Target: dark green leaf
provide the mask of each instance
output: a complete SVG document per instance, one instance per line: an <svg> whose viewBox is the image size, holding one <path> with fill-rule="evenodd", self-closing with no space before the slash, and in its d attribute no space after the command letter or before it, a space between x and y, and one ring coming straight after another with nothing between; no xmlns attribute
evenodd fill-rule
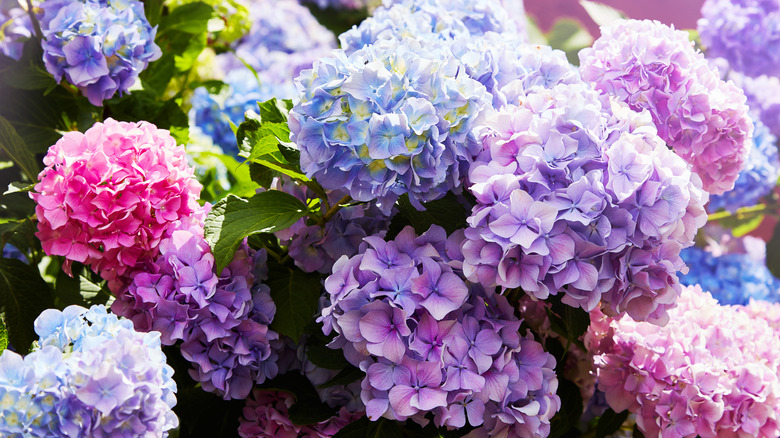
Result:
<svg viewBox="0 0 780 438"><path fill-rule="evenodd" d="M179 72L185 72L191 70L194 66L197 59L206 47L207 45L207 35L204 33L194 35L191 37L187 46L181 53L174 56L174 65Z"/></svg>
<svg viewBox="0 0 780 438"><path fill-rule="evenodd" d="M141 73L140 78L144 89L152 91L158 95L162 95L176 72L174 59L174 55L170 53L166 53L159 60L150 63L146 70Z"/></svg>
<svg viewBox="0 0 780 438"><path fill-rule="evenodd" d="M7 243L9 243L21 251L26 252L31 246L36 244L36 239L34 234L37 230L32 221L25 219L20 220L0 223L0 250Z"/></svg>
<svg viewBox="0 0 780 438"><path fill-rule="evenodd" d="M204 87L208 92L210 94L218 94L228 86L225 82L218 80L208 80L202 81L193 82L190 86L191 89L195 89L200 87Z"/></svg>
<svg viewBox="0 0 780 438"><path fill-rule="evenodd" d="M396 234L405 225L412 225L417 233L420 234L426 231L433 225L438 225L443 227L448 234L467 227L466 219L468 215L465 209L460 203L455 195L450 192L446 196L441 199L423 204L426 211L418 211L409 201L407 195L403 195L399 200L397 204L399 212L391 223L390 228L396 230Z"/></svg>
<svg viewBox="0 0 780 438"><path fill-rule="evenodd" d="M270 188L273 179L274 173L271 169L265 166L255 163L249 163L249 170L251 179L260 186L266 188Z"/></svg>
<svg viewBox="0 0 780 438"><path fill-rule="evenodd" d="M33 322L43 310L53 307L53 297L47 284L41 277L37 268L14 259L0 259L0 302L3 308L4 318L8 328L10 342L18 352L26 352L33 341L37 338L33 328Z"/></svg>
<svg viewBox="0 0 780 438"><path fill-rule="evenodd" d="M551 419L551 428L549 438L556 438L565 436L575 429L578 424L583 411L583 403L579 388L576 384L564 378L559 374L558 376L559 384L557 393L561 401L561 410Z"/></svg>
<svg viewBox="0 0 780 438"><path fill-rule="evenodd" d="M19 166L31 182L37 181L38 167L34 154L30 151L25 143L8 120L0 115L0 147L15 164Z"/></svg>
<svg viewBox="0 0 780 438"><path fill-rule="evenodd" d="M36 38L32 38L24 43L24 47L21 58L7 69L3 69L3 81L12 87L25 90L45 90L57 85L54 78L46 69L43 62L43 51L40 43Z"/></svg>
<svg viewBox="0 0 780 438"><path fill-rule="evenodd" d="M29 192L33 190L35 183L31 184L22 182L14 182L8 185L8 189L2 194L5 195L21 192Z"/></svg>
<svg viewBox="0 0 780 438"><path fill-rule="evenodd" d="M324 335L322 331L322 325L314 321L310 321L305 328L305 332L308 336L306 347L306 355L309 361L319 367L334 370L340 370L350 366L344 357L341 348L332 349L326 345L332 341L336 334L332 333L328 336Z"/></svg>
<svg viewBox="0 0 780 438"><path fill-rule="evenodd" d="M373 422L366 417L363 417L347 425L332 437L335 438L397 438L403 436L403 431L398 422L381 418Z"/></svg>
<svg viewBox="0 0 780 438"><path fill-rule="evenodd" d="M161 20L160 33L163 34L170 31L175 30L195 35L203 34L205 35L208 29L208 22L214 15L214 8L206 3L200 2L194 2L190 3L186 3L173 9L170 14Z"/></svg>
<svg viewBox="0 0 780 438"><path fill-rule="evenodd" d="M575 308L561 302L560 297L562 294L556 296L550 297L549 302L553 305L547 311L550 321L551 329L584 351L585 347L580 338L585 332L590 324L589 314L580 308Z"/></svg>
<svg viewBox="0 0 780 438"><path fill-rule="evenodd" d="M347 385L365 377L365 373L359 369L351 365L348 365L339 372L338 374L328 381L320 385L319 384L319 388L327 388L335 386L343 385Z"/></svg>
<svg viewBox="0 0 780 438"><path fill-rule="evenodd" d="M276 390L288 392L295 397L295 402L288 411L290 419L294 424L304 425L308 425L320 422L326 420L337 413L337 410L322 403L316 390L309 380L301 374L296 372L290 372L263 383L260 387L265 390Z"/></svg>
<svg viewBox="0 0 780 438"><path fill-rule="evenodd" d="M313 318L317 310L322 288L319 275L306 273L297 269L281 268L276 270L270 269L269 280L265 283L269 286L271 296L276 306L276 313L271 324L271 328L297 342L308 324Z"/></svg>
<svg viewBox="0 0 780 438"><path fill-rule="evenodd" d="M107 114L117 120L134 122L141 120L149 121L159 128L169 130L179 144L186 144L188 140L187 132L189 123L187 116L173 98L165 101L159 100L157 95L150 90L140 90L124 96L111 99L105 103Z"/></svg>
<svg viewBox="0 0 780 438"><path fill-rule="evenodd" d="M766 245L766 264L772 274L776 277L780 277L780 221L775 227L772 237Z"/></svg>
<svg viewBox="0 0 780 438"><path fill-rule="evenodd" d="M336 35L340 35L354 26L359 24L368 16L368 12L366 8L357 9L339 8L319 8L315 2L302 3L307 6L318 22Z"/></svg>
<svg viewBox="0 0 780 438"><path fill-rule="evenodd" d="M0 317L0 353L1 355L3 351L7 349L8 345L8 332L5 324L2 317Z"/></svg>
<svg viewBox="0 0 780 438"><path fill-rule="evenodd" d="M605 438L608 436L613 434L618 431L627 418L629 414L628 410L617 413L610 408L608 408L600 417L597 424L595 438Z"/></svg>
<svg viewBox="0 0 780 438"><path fill-rule="evenodd" d="M152 26L156 26L160 23L160 19L161 19L164 0L144 0L144 8L147 19Z"/></svg>
<svg viewBox="0 0 780 438"><path fill-rule="evenodd" d="M247 200L231 195L219 201L210 211L205 222L205 229L206 239L213 249L217 272L221 272L231 261L241 241L247 236L258 233L268 233L277 231L287 228L306 215L306 206L293 196L280 191L267 191L255 195Z"/></svg>
<svg viewBox="0 0 780 438"><path fill-rule="evenodd" d="M632 437L635 438L645 438L644 434L639 430L638 425L635 425L632 433Z"/></svg>

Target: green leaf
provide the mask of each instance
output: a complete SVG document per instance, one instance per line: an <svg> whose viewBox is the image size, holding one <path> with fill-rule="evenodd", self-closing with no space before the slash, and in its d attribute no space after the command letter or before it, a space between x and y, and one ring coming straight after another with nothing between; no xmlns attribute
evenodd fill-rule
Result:
<svg viewBox="0 0 780 438"><path fill-rule="evenodd" d="M189 43L181 53L174 56L174 65L179 72L186 72L192 69L195 65L197 59L206 47L207 45L207 34L203 33L201 34L197 34L190 38Z"/></svg>
<svg viewBox="0 0 780 438"><path fill-rule="evenodd" d="M31 246L36 244L37 240L34 235L37 230L33 222L28 219L13 220L0 224L0 249L9 243L21 251L26 252Z"/></svg>
<svg viewBox="0 0 780 438"><path fill-rule="evenodd" d="M259 112L263 123L271 122L272 123L287 123L289 109L287 107L284 101L280 101L275 98L269 100L264 102L258 102Z"/></svg>
<svg viewBox="0 0 780 438"><path fill-rule="evenodd" d="M5 324L3 320L4 319L0 317L0 353L1 355L3 351L7 349L8 345L8 332Z"/></svg>
<svg viewBox="0 0 780 438"><path fill-rule="evenodd" d="M343 385L347 385L365 377L365 373L359 369L351 365L348 365L341 370L338 374L328 381L318 386L320 388L327 388L335 386Z"/></svg>
<svg viewBox="0 0 780 438"><path fill-rule="evenodd" d="M599 26L606 26L610 25L616 21L622 19L627 18L623 12L605 4L593 1L585 0L580 0L580 4L585 10L593 21Z"/></svg>
<svg viewBox="0 0 780 438"><path fill-rule="evenodd" d="M335 438L397 438L403 436L403 430L398 422L381 418L374 422L370 421L367 417L363 417L347 425L332 437Z"/></svg>
<svg viewBox="0 0 780 438"><path fill-rule="evenodd" d="M287 392L295 397L295 402L288 411L290 419L294 424L303 425L308 425L320 422L326 420L336 414L337 410L322 403L316 390L309 380L304 376L298 372L290 372L263 383L260 387L265 390L274 390Z"/></svg>
<svg viewBox="0 0 780 438"><path fill-rule="evenodd" d="M34 154L29 150L25 143L8 120L0 115L0 149L5 152L12 161L19 166L30 181L33 182L37 181L38 167Z"/></svg>
<svg viewBox="0 0 780 438"><path fill-rule="evenodd" d="M559 373L558 378L559 385L557 393L561 401L561 406L560 411L552 418L549 438L555 438L565 436L574 429L577 425L583 412L583 402L578 385L564 378ZM561 369L562 365L557 368Z"/></svg>
<svg viewBox="0 0 780 438"><path fill-rule="evenodd" d="M160 34L175 30L195 35L207 33L208 27L208 22L214 15L214 8L206 3L200 2L193 2L184 4L175 8L165 17L161 21L160 30Z"/></svg>
<svg viewBox="0 0 780 438"><path fill-rule="evenodd" d="M22 182L13 182L9 184L7 191L2 194L6 195L14 193L25 192L29 192L33 190L35 183L31 184Z"/></svg>
<svg viewBox="0 0 780 438"><path fill-rule="evenodd" d="M635 424L633 430L632 434L632 438L645 438L644 434L639 430L638 425L639 424Z"/></svg>
<svg viewBox="0 0 780 438"><path fill-rule="evenodd" d="M772 274L776 277L780 277L780 221L775 227L772 237L766 245L766 264Z"/></svg>
<svg viewBox="0 0 780 438"><path fill-rule="evenodd" d="M295 170L289 166L280 164L263 159L260 158L253 160L253 162L262 165L271 169L277 172L291 177L292 178L297 179L303 182L311 181L306 175L300 172L300 170Z"/></svg>
<svg viewBox="0 0 780 438"><path fill-rule="evenodd" d="M31 344L37 337L33 328L33 322L43 310L53 307L53 298L48 285L41 277L40 273L36 267L28 265L16 259L0 259L0 304L2 305L5 322L7 323L10 342L18 352L26 352Z"/></svg>
<svg viewBox="0 0 780 438"><path fill-rule="evenodd" d="M448 234L468 226L466 221L468 214L464 207L453 193L449 192L446 196L441 199L423 204L425 211L418 211L410 202L407 195L400 196L397 206L400 212L392 219L390 227L391 230L389 234L394 235L407 225L412 225L417 234L421 234L429 229L433 225L438 225L443 227Z"/></svg>
<svg viewBox="0 0 780 438"><path fill-rule="evenodd" d="M560 298L562 294L550 297L549 301L552 305L547 311L549 317L552 330L584 351L585 347L580 338L586 331L590 323L589 314L580 308L575 308L566 304L562 303Z"/></svg>
<svg viewBox="0 0 780 438"><path fill-rule="evenodd" d="M566 18L557 20L552 29L546 36L549 44L552 48L561 50L565 52L570 63L578 66L579 62L577 54L581 49L590 46L593 42L593 38L582 25L578 21L571 19Z"/></svg>
<svg viewBox="0 0 780 438"><path fill-rule="evenodd" d="M244 238L253 234L274 232L287 228L306 215L306 206L293 196L283 192L271 190L257 194L247 200L231 195L219 201L210 211L205 222L205 233L207 242L211 245L215 259L217 272L221 272L231 261L239 245Z"/></svg>
<svg viewBox="0 0 780 438"><path fill-rule="evenodd" d="M159 96L150 90L139 90L127 95L110 99L105 104L110 116L117 120L133 122L141 120L149 121L159 128L168 129L179 144L186 144L188 140L188 130L189 122L187 116L179 106L174 99L164 100L158 100Z"/></svg>
<svg viewBox="0 0 780 438"><path fill-rule="evenodd" d="M618 431L627 418L629 414L628 410L617 413L610 408L608 408L600 417L597 424L595 438L605 438L608 436L613 434Z"/></svg>
<svg viewBox="0 0 780 438"><path fill-rule="evenodd" d="M297 342L304 332L307 325L313 318L318 308L319 299L322 292L321 280L319 275L306 273L298 269L281 268L274 270L270 269L269 280L265 283L269 286L271 296L276 306L276 313L270 327L279 333L288 337ZM269 260L269 269L274 263Z"/></svg>
<svg viewBox="0 0 780 438"><path fill-rule="evenodd" d="M266 188L270 188L273 179L274 173L271 169L267 167L257 163L249 163L249 171L251 179L257 184L262 187Z"/></svg>
<svg viewBox="0 0 780 438"><path fill-rule="evenodd" d="M158 60L149 64L148 68L141 73L140 78L144 89L153 91L156 95L162 95L176 72L174 59L176 57L170 53L166 53Z"/></svg>

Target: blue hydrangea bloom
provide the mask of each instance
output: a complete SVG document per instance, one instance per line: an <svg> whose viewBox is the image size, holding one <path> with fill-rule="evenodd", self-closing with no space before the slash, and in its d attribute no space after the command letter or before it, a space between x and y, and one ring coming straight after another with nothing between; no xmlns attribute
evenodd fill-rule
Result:
<svg viewBox="0 0 780 438"><path fill-rule="evenodd" d="M703 4L701 12L702 16L697 25L700 37L709 57L725 57L735 70L754 77L762 75L777 76L780 72L780 1L774 0L708 0Z"/></svg>
<svg viewBox="0 0 780 438"><path fill-rule="evenodd" d="M780 302L780 281L771 274L765 265L745 254L728 254L717 256L698 247L685 248L681 253L681 257L689 267L689 273L679 276L681 284L692 285L699 284L704 290L708 290L721 304L746 305L751 299L775 302Z"/></svg>
<svg viewBox="0 0 780 438"><path fill-rule="evenodd" d="M210 94L205 87L200 87L195 90L192 98L189 116L191 123L196 126L227 154L232 155L237 155L238 151L235 135L229 123L237 125L243 121L246 111L258 111L257 102L267 100L273 97L281 99L287 99L295 96L295 88L291 81L279 83L263 80L262 75L260 81L247 69L241 68L230 72L224 80L227 85L218 95Z"/></svg>
<svg viewBox="0 0 780 438"><path fill-rule="evenodd" d="M745 168L741 171L733 189L721 195L712 196L708 205L708 210L715 211L722 208L732 212L736 211L738 208L757 204L762 197L770 193L775 186L780 173L780 162L778 158L777 139L762 122L755 122L754 137L753 135L754 146L751 150L747 160Z"/></svg>
<svg viewBox="0 0 780 438"><path fill-rule="evenodd" d="M3 248L2 253L2 258L7 258L16 259L28 264L28 259L19 249L14 246L10 244L6 244Z"/></svg>
<svg viewBox="0 0 780 438"><path fill-rule="evenodd" d="M20 5L19 0L0 0L0 53L16 60L21 59L24 41L28 39L32 36L32 26L30 18L28 14Z"/></svg>
<svg viewBox="0 0 780 438"><path fill-rule="evenodd" d="M358 201L375 201L383 211L388 211L399 197L406 192L414 205L440 198L448 191L459 186L464 164L481 149L473 130L483 109L489 105L489 97L483 85L468 77L449 51L442 47L424 47L411 37L406 39L381 41L348 55L342 51L336 51L316 62L311 70L305 70L296 80L301 98L290 113L291 138L301 149L301 169L310 177L315 177L327 190L343 189Z"/></svg>
<svg viewBox="0 0 780 438"><path fill-rule="evenodd" d="M153 42L157 28L150 25L145 16L143 4L137 0L47 0L39 6L44 12L40 21L44 37L42 44L46 68L59 82L64 78L82 91L93 105L101 106L103 101L112 97L117 93L123 94L135 83L140 72L146 68L149 62L158 59L161 55L160 48Z"/></svg>
<svg viewBox="0 0 780 438"><path fill-rule="evenodd" d="M130 321L108 314L104 306L94 306L88 310L78 306L70 306L62 311L51 309L42 312L35 322L35 329L40 339L33 352L23 358L16 353L6 350L0 357L0 435L14 437L89 436L128 436L130 430L132 436L168 436L168 431L178 426L178 419L171 409L176 403L176 385L172 378L173 371L162 352L159 334L134 332Z"/></svg>

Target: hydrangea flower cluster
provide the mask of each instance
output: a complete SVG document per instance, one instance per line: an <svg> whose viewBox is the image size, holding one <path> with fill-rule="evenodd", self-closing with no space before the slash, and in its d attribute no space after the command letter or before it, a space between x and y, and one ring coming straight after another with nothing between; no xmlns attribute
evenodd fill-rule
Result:
<svg viewBox="0 0 780 438"><path fill-rule="evenodd" d="M374 44L381 40L402 39L406 37L412 37L416 39L436 39L442 41L452 40L460 37L471 38L479 37L491 32L518 37L525 26L519 28L517 24L502 6L503 2L498 2L487 0L457 0L449 1L444 4L435 0L393 0L376 9L373 15L357 26L339 36L341 48L349 54L368 45Z"/></svg>
<svg viewBox="0 0 780 438"><path fill-rule="evenodd" d="M717 255L697 247L691 247L681 251L681 256L689 268L688 273L680 276L680 283L687 285L699 285L710 292L715 299L722 304L745 305L752 299L774 302L780 302L780 281L772 275L762 260L756 260L748 254L737 253Z"/></svg>
<svg viewBox="0 0 780 438"><path fill-rule="evenodd" d="M15 60L19 60L22 55L24 41L32 37L32 24L29 15L20 5L18 0L0 0L0 53Z"/></svg>
<svg viewBox="0 0 780 438"><path fill-rule="evenodd" d="M426 233L417 237L411 227L407 227L391 242L375 236L367 237L360 253L352 258L342 257L334 264L333 273L324 281L331 303L321 311L325 334L337 332L330 348L341 348L348 361L364 370L367 375L361 383L367 417L375 421L380 417L404 421L408 418L419 420L430 411L436 425L457 429L468 424L481 427L487 436L546 436L549 432L549 420L560 407L554 368L556 360L530 335L520 336L520 322L505 298L478 284L467 284L462 277L461 232L448 237L442 228L433 225Z"/></svg>
<svg viewBox="0 0 780 438"><path fill-rule="evenodd" d="M178 426L178 419L172 409L176 402L176 385L172 378L173 369L167 365L157 334L134 332L131 322L107 313L103 306L94 306L88 310L78 306L69 306L63 311L51 309L45 311L35 320L35 329L40 338L35 350L24 358L7 349L0 357L0 432L5 437L95 436L168 436L168 431Z"/></svg>
<svg viewBox="0 0 780 438"><path fill-rule="evenodd" d="M740 173L733 189L721 195L712 196L707 207L709 211L716 211L720 208L733 212L742 207L756 205L761 198L772 192L775 187L780 176L780 161L778 153L777 139L763 123L756 121L753 138L754 146L750 150L745 167Z"/></svg>
<svg viewBox="0 0 780 438"><path fill-rule="evenodd" d="M224 79L226 86L219 94L210 94L205 87L200 87L194 90L189 113L191 124L198 128L212 139L214 143L227 153L234 156L238 154L238 148L235 135L231 127L231 123L238 125L244 120L244 116L247 111L257 111L257 102L267 100L271 98L286 99L294 97L296 93L294 85L289 78L284 82L276 82L267 77L262 71L258 73L260 81L247 68L240 68L230 71Z"/></svg>
<svg viewBox="0 0 780 438"><path fill-rule="evenodd" d="M63 78L80 89L93 105L102 106L102 102L117 94L127 92L147 65L161 56L160 48L154 43L156 28L151 26L145 17L143 4L137 0L47 0L39 6L44 11L41 24L44 37L43 46L46 69L60 82Z"/></svg>
<svg viewBox="0 0 780 438"><path fill-rule="evenodd" d="M181 351L183 356L193 364L190 374L207 391L216 393L227 399L246 398L255 382L261 383L277 374L276 354L272 345L278 338L278 334L267 327L275 315L275 306L270 296L270 288L261 282L267 278L266 251L254 251L246 247L240 248L230 265L218 276L214 271L214 258L203 236L202 225L174 230L160 244L160 255L153 262L149 261L132 273L130 286L117 299L112 306L112 310L131 319L138 331L160 331L163 344L170 345L182 339Z"/></svg>
<svg viewBox="0 0 780 438"><path fill-rule="evenodd" d="M721 57L727 59L735 70L753 77L763 75L775 76L780 75L780 1L774 0L706 0L702 6L701 15L696 27L709 57Z"/></svg>
<svg viewBox="0 0 780 438"><path fill-rule="evenodd" d="M49 151L44 160L46 167L39 176L40 181L31 196L38 204L36 210L39 221L37 234L48 254L66 256L66 269L72 260L92 265L93 270L110 280L121 276L144 257L156 254L157 248L169 225L185 222L206 214L196 203L201 187L192 177L192 170L187 164L183 148L179 146L166 130L160 130L148 122L128 123L108 119L103 123L97 123L85 133L67 132Z"/></svg>
<svg viewBox="0 0 780 438"><path fill-rule="evenodd" d="M430 50L421 46L413 39L380 42L347 55L339 50L317 61L311 70L304 70L296 80L301 97L290 113L291 138L301 149L301 167L307 176L315 178L324 188L332 190L343 189L354 199L360 201L373 201L387 213L400 195L407 193L413 205L437 199L460 185L461 166L479 151L479 145L473 132L482 111L489 103L484 86L466 76L446 50Z"/></svg>
<svg viewBox="0 0 780 438"><path fill-rule="evenodd" d="M292 84L291 79L297 76L304 69L310 68L314 61L337 47L334 35L317 21L308 9L296 0L252 0L250 6L251 32L237 42L235 49L236 56L228 54L219 55L220 62L226 71L244 68L243 61L253 67L263 78L275 84Z"/></svg>
<svg viewBox="0 0 780 438"><path fill-rule="evenodd" d="M108 281L112 291L119 290L127 274L141 259L157 256L159 243L171 225L199 215L200 208L197 202L202 187L193 177L193 171L187 162L184 150L166 130L162 130L147 122L119 122L109 118L104 123L97 123L85 132L68 132L49 150L43 161L46 167L39 175L39 182L30 196L37 203L38 237L46 254L65 256L64 269L69 272L72 261L84 263Z"/></svg>
<svg viewBox="0 0 780 438"><path fill-rule="evenodd" d="M488 117L483 135L484 150L471 166L469 191L477 198L465 234L463 271L471 281L508 288L519 288L539 299L564 291L563 302L590 311L600 303L610 315L627 312L635 319L664 324L667 309L673 306L680 289L674 273L684 267L678 251L692 243L696 230L706 222L707 193L701 189L701 182L681 158L668 149L658 136L648 113L636 113L620 102L605 100L586 84L559 84L549 88L533 86L524 91L521 80L505 87L511 103Z"/></svg>
<svg viewBox="0 0 780 438"><path fill-rule="evenodd" d="M780 77L761 76L753 78L733 72L729 74L729 79L733 80L738 87L743 90L747 98L747 102L754 120L760 120L771 132L776 137L780 137Z"/></svg>
<svg viewBox="0 0 780 438"><path fill-rule="evenodd" d="M717 72L700 53L695 50L686 32L676 30L658 22L630 20L621 20L608 27L602 27L602 35L592 46L579 52L581 76L587 81L595 83L596 88L627 103L634 110L646 109L651 113L660 137L691 165L703 182L704 189L713 194L720 194L732 188L747 157L753 126L743 92L732 83L720 80Z"/></svg>
<svg viewBox="0 0 780 438"><path fill-rule="evenodd" d="M739 306L738 309L753 318L762 320L769 324L776 332L778 337L780 337L780 302L770 303L759 300L751 300L749 303L743 306Z"/></svg>
<svg viewBox="0 0 780 438"><path fill-rule="evenodd" d="M735 436L773 437L780 435L780 360L776 353L780 347L780 337L766 322L751 318L738 307L722 306L698 286L685 287L676 308L670 311L670 321L664 328L637 321L625 316L619 319L601 318L594 311L589 331L595 335L593 345L600 389L605 392L610 407L617 412L627 409L636 415L637 425L645 436L710 437Z"/></svg>
<svg viewBox="0 0 780 438"><path fill-rule="evenodd" d="M287 392L255 389L243 410L243 416L240 420L239 432L240 438L330 438L348 424L363 416L353 413L344 408L340 409L337 416L313 425L296 425L289 418L288 410L294 401L293 395Z"/></svg>
<svg viewBox="0 0 780 438"><path fill-rule="evenodd" d="M343 207L329 220L322 226L317 224L308 225L304 217L287 229L275 233L282 245L288 246L288 254L299 268L307 272L330 273L336 260L345 255L349 257L356 255L364 238L371 235L384 236L389 225L390 217L384 215L376 206L370 204ZM273 188L295 196L306 204L319 197L308 188L286 177L274 181ZM338 190L328 192L328 200L333 205L343 199L346 193Z"/></svg>

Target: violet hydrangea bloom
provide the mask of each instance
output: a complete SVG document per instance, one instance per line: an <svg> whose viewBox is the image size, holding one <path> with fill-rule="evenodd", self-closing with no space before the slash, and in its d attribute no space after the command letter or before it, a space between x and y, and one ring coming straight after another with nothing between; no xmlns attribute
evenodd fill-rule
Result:
<svg viewBox="0 0 780 438"><path fill-rule="evenodd" d="M33 32L32 25L29 15L20 5L19 0L0 0L0 32L0 53L15 60L19 60L22 55L24 41L32 37Z"/></svg>
<svg viewBox="0 0 780 438"><path fill-rule="evenodd" d="M160 48L154 43L156 31L147 21L142 2L135 0L82 0L76 1L48 0L40 5L44 13L40 21L43 34L44 61L47 69L59 83L64 78L82 91L93 105L102 106L103 101L112 97L117 93L124 94L136 81L139 74L148 64L161 56Z"/></svg>
<svg viewBox="0 0 780 438"><path fill-rule="evenodd" d="M732 188L746 160L753 128L745 101L744 93L732 83L720 80L718 73L694 47L686 32L677 31L659 22L630 20L622 20L602 29L602 35L591 47L580 51L580 72L584 80L594 83L597 89L627 103L634 110L649 110L661 138L689 163L702 180L704 189L713 194L720 194Z"/></svg>
<svg viewBox="0 0 780 438"><path fill-rule="evenodd" d="M94 306L88 310L75 305L62 311L51 309L45 311L35 320L35 329L41 338L33 352L24 358L9 350L4 351L0 359L0 434L11 437L91 436L127 436L128 426L135 436L168 436L168 431L178 426L178 419L172 410L176 402L176 385L172 378L173 370L167 363L157 334L135 332L130 321L118 318L101 306Z"/></svg>
<svg viewBox="0 0 780 438"><path fill-rule="evenodd" d="M102 123L97 123L85 132L68 132L49 150L43 161L46 167L39 175L39 182L30 196L37 204L38 230L36 234L47 254L64 256L66 272L73 261L84 263L107 280L112 291L117 291L126 280L126 274L142 259L157 256L160 242L169 226L181 222L187 222L201 210L197 202L202 186L194 179L192 168L188 165L184 150L166 130L162 130L147 122L129 123L108 119Z"/></svg>
<svg viewBox="0 0 780 438"><path fill-rule="evenodd" d="M775 76L780 75L780 0L706 0L702 6L700 19L697 24L697 29L708 56L713 57L726 58L735 70L753 77L764 75Z"/></svg>
<svg viewBox="0 0 780 438"><path fill-rule="evenodd" d="M772 77L764 75L754 78L734 72L729 72L728 78L734 81L737 86L743 90L747 98L747 102L754 120L760 120L770 131L776 137L780 137L780 77Z"/></svg>
<svg viewBox="0 0 780 438"><path fill-rule="evenodd" d="M310 177L314 177L325 189L344 189L354 200L374 202L387 213L400 195L407 193L412 204L420 208L420 203L437 199L460 185L461 167L480 149L473 130L483 108L488 104L484 86L462 74L457 63L443 48L424 48L411 38L400 41L384 41L357 51L348 56L339 50L317 61L312 70L305 70L296 81L301 93L300 100L290 112L291 139L301 149L301 169Z"/></svg>
<svg viewBox="0 0 780 438"><path fill-rule="evenodd" d="M170 345L181 339L181 354L194 365L189 374L207 391L216 393L227 399L238 399L246 397L254 384L263 382L277 374L275 345L279 335L268 328L276 309L270 297L270 289L262 281L268 278L264 270L266 251L254 251L244 246L237 251L232 261L219 276L214 270L214 258L204 238L202 225L198 224L186 228L173 230L160 244L160 254L156 259L147 261L132 272L130 285L117 298L112 307L114 311L131 319L138 331L160 331L163 344Z"/></svg>
<svg viewBox="0 0 780 438"><path fill-rule="evenodd" d="M737 306L722 306L699 286L689 286L684 289L676 308L670 311L670 321L664 328L637 321L626 316L616 319L600 316L595 312L591 315L592 323L589 331L596 331L601 340L593 342L599 389L605 392L608 405L617 412L627 409L636 415L637 425L645 436L711 437L738 436L775 437L780 433L780 360L775 352L780 346L780 336L764 321L752 318Z"/></svg>
<svg viewBox="0 0 780 438"><path fill-rule="evenodd" d="M718 196L712 196L707 207L709 211L715 211L722 208L732 212L741 207L751 206L756 204L765 196L772 192L775 187L780 176L780 161L778 154L777 138L762 123L756 121L753 139L754 145L751 149L744 169L740 173L733 189Z"/></svg>
<svg viewBox="0 0 780 438"><path fill-rule="evenodd" d="M358 256L339 258L325 284L330 304L323 309L320 319L326 334L337 333L329 347L342 349L348 361L366 371L361 394L369 419L375 421L382 417L403 421L409 418L419 421L431 411L436 425L451 428L463 427L467 423L481 429L487 436L546 436L549 432L549 419L560 407L560 400L556 394L555 360L530 335L522 336L519 331L520 322L504 297L494 293L493 289L466 282L461 269L463 258L459 251L464 235L456 232L448 238L442 228L433 226L421 236L415 235L411 227L407 227L391 242L375 236L367 237Z"/></svg>
<svg viewBox="0 0 780 438"><path fill-rule="evenodd" d="M523 83L521 78L503 88L509 104L488 116L483 135L484 150L471 166L468 187L476 199L465 235L463 271L471 281L482 281L486 285L522 289L539 300L562 291L564 303L590 310L601 304L610 315L626 312L636 319L663 323L680 290L674 273L685 266L679 256L680 248L691 245L696 231L707 220L704 208L707 198L700 181L684 161L665 146L652 125L649 114L633 112L625 104L605 99L584 83Z"/></svg>

